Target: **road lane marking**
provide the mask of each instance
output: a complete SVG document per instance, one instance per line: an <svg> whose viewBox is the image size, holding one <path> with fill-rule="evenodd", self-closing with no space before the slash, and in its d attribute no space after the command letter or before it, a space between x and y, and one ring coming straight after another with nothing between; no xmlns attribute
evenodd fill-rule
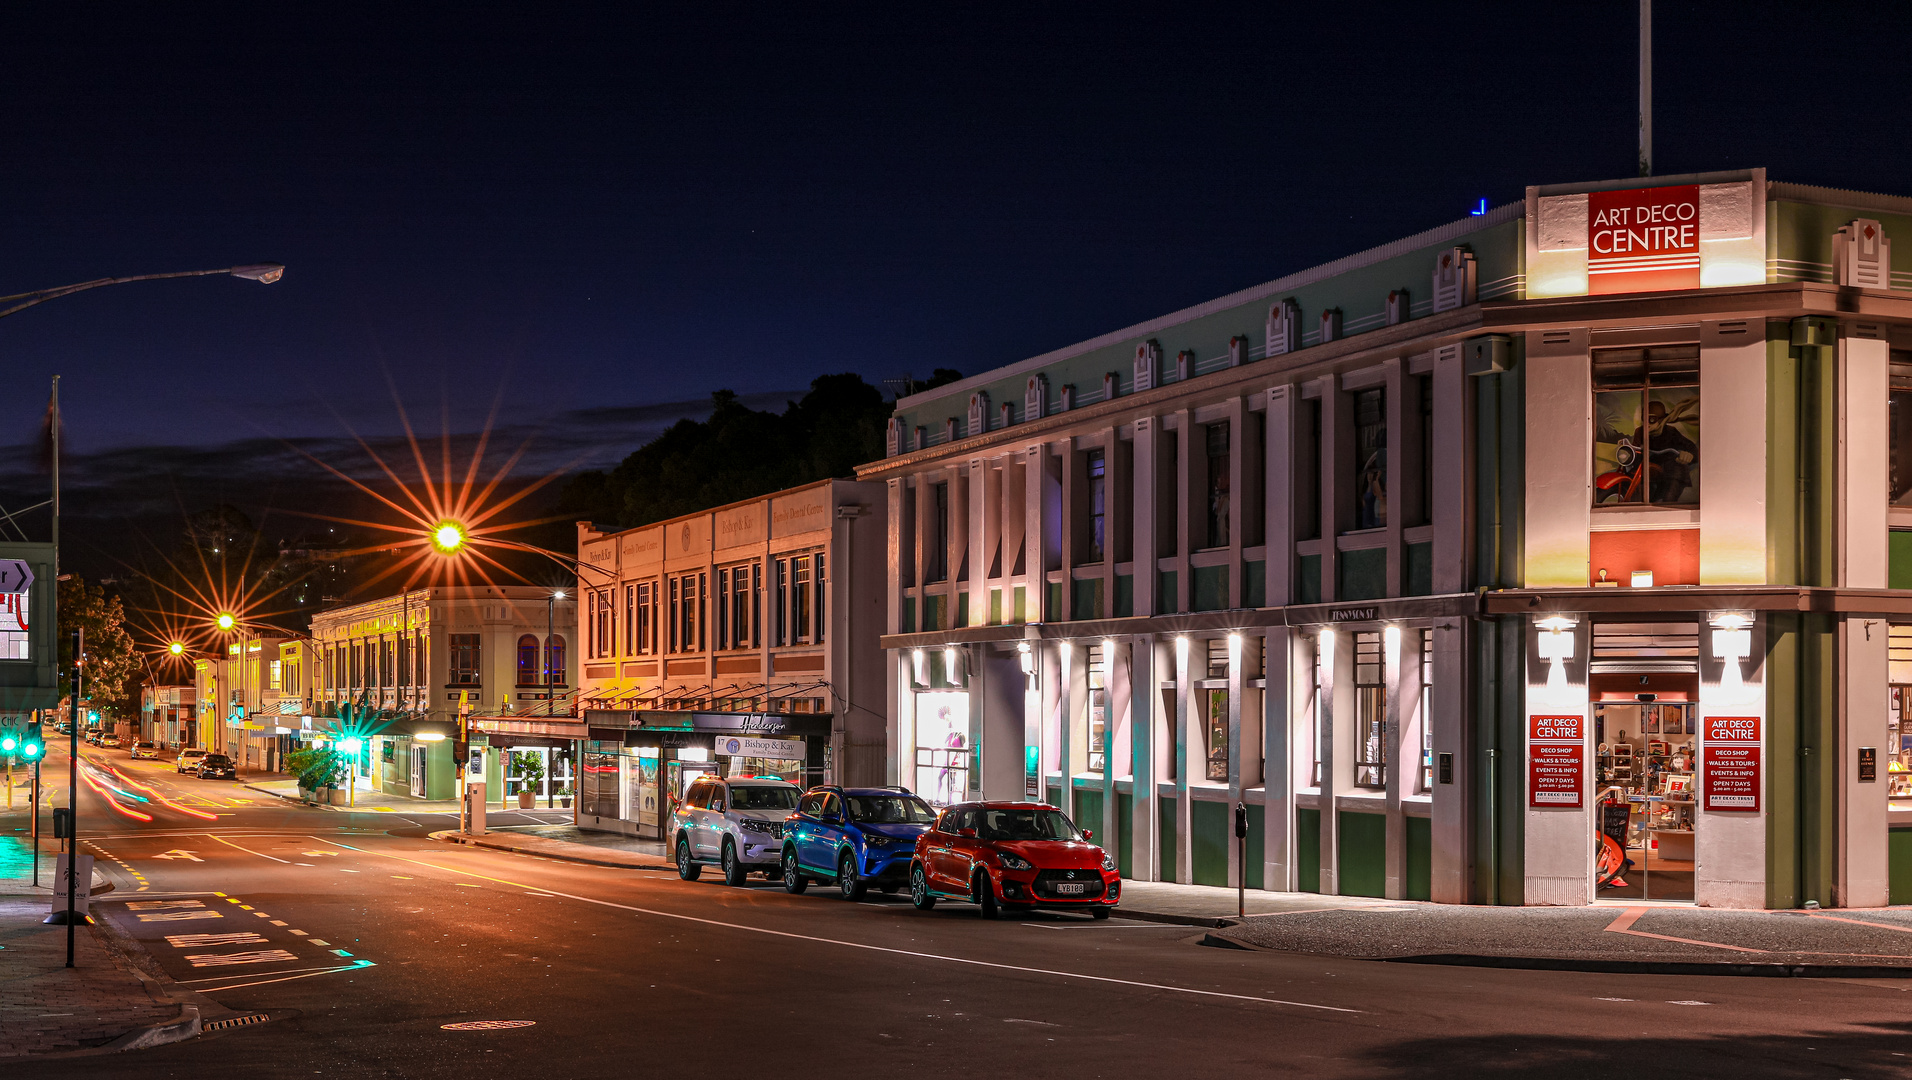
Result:
<svg viewBox="0 0 1912 1080"><path fill-rule="evenodd" d="M1279 1005L1349 1014L1363 1014L1363 1010L1131 980L1051 969L1029 967L794 933L645 908L561 892L553 891L552 895L636 913L790 939L807 941L888 954L996 969L1217 998ZM351 850L523 889L532 888L524 884L367 849L340 844Z"/></svg>
<svg viewBox="0 0 1912 1080"><path fill-rule="evenodd" d="M315 938L310 938L311 943L323 947L329 946L329 942Z"/></svg>
<svg viewBox="0 0 1912 1080"><path fill-rule="evenodd" d="M1629 929L1633 924L1650 909L1644 907L1632 907L1624 910L1604 931L1678 943L1689 944L1746 953L1767 953L1769 950L1657 934Z"/></svg>
<svg viewBox="0 0 1912 1080"><path fill-rule="evenodd" d="M252 944L265 944L268 939L256 933L251 932L180 934L166 935L166 941L175 948L202 947L221 945Z"/></svg>
<svg viewBox="0 0 1912 1080"><path fill-rule="evenodd" d="M198 968L293 961L299 959L293 952L281 949L270 949L228 954L192 954L184 957L194 968Z"/></svg>
<svg viewBox="0 0 1912 1080"><path fill-rule="evenodd" d="M198 988L198 992L207 993L284 981L376 966L374 962L357 958L351 965L332 966L310 969L298 969L288 972L273 973L282 977L218 987L208 987ZM235 976L226 975L192 980L178 980L183 985L210 982L225 982Z"/></svg>
<svg viewBox="0 0 1912 1080"><path fill-rule="evenodd" d="M289 931L291 934L299 936L307 936L308 932L298 929L294 929Z"/></svg>
<svg viewBox="0 0 1912 1080"><path fill-rule="evenodd" d="M286 860L263 854L230 842L214 834L204 834L209 838L233 848L283 864L291 864Z"/></svg>
<svg viewBox="0 0 1912 1080"><path fill-rule="evenodd" d="M183 900L163 900L131 902L127 904L128 910L136 911L147 910L159 910L193 908L204 908L204 902L196 899L187 899Z"/></svg>
<svg viewBox="0 0 1912 1080"><path fill-rule="evenodd" d="M187 910L183 911L154 912L137 914L136 919L142 923L170 921L190 921L223 918L223 913L215 910Z"/></svg>
<svg viewBox="0 0 1912 1080"><path fill-rule="evenodd" d="M272 920L271 925L282 927L287 925L286 921L278 920Z"/></svg>

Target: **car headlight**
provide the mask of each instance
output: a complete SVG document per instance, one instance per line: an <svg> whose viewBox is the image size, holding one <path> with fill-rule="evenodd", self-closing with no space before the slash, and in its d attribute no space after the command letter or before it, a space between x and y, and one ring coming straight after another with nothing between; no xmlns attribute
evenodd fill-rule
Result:
<svg viewBox="0 0 1912 1080"><path fill-rule="evenodd" d="M748 819L744 819L739 822L740 827L746 831L758 833L770 833L773 826L769 823Z"/></svg>
<svg viewBox="0 0 1912 1080"><path fill-rule="evenodd" d="M891 838L885 836L874 834L864 834L863 839L866 844L873 847L884 847L889 845L893 842Z"/></svg>
<svg viewBox="0 0 1912 1080"><path fill-rule="evenodd" d="M1113 872L1117 872L1119 868L1114 856L1104 850L1101 866L1104 871Z"/></svg>
<svg viewBox="0 0 1912 1080"><path fill-rule="evenodd" d="M1029 861L1011 853L1004 852L999 854L999 861L1004 868L1013 870L1024 871L1035 869L1034 865Z"/></svg>

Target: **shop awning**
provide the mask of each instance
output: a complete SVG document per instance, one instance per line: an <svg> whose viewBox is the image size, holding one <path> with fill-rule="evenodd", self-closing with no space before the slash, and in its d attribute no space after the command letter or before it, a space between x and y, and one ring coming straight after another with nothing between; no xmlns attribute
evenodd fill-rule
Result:
<svg viewBox="0 0 1912 1080"><path fill-rule="evenodd" d="M590 738L585 720L573 717L529 718L519 716L509 717L474 717L469 720L473 731L499 735L521 735L570 740L584 740Z"/></svg>

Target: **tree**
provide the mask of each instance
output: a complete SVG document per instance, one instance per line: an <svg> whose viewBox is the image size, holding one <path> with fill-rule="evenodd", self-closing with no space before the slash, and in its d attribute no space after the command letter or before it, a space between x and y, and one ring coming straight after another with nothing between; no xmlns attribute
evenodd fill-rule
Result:
<svg viewBox="0 0 1912 1080"><path fill-rule="evenodd" d="M729 389L712 394L712 413L705 421L681 420L630 455L611 472L592 470L571 479L560 496L559 511L587 518L607 527L629 528L824 479L853 476L856 465L882 458L884 429L892 408L881 392L854 373L819 376L801 400L789 403L782 414L749 409ZM960 377L955 371L937 371L947 382Z"/></svg>
<svg viewBox="0 0 1912 1080"><path fill-rule="evenodd" d="M76 574L58 585L58 618L63 695L71 695L73 631L84 629L86 661L81 689L86 702L124 718L138 715L137 695L141 663L132 638L125 628L125 615L120 597L108 595L101 586L90 584Z"/></svg>

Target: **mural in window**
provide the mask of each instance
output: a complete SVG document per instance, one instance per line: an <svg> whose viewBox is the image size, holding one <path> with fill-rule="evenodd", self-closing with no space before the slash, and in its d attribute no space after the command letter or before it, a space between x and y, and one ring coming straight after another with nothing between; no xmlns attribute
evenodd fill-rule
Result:
<svg viewBox="0 0 1912 1080"><path fill-rule="evenodd" d="M1700 396L1697 346L1670 346L1658 348L1598 350L1593 355L1595 429L1593 451L1595 505L1698 505L1700 476Z"/></svg>
<svg viewBox="0 0 1912 1080"><path fill-rule="evenodd" d="M1207 466L1207 508L1205 546L1210 548L1227 546L1229 542L1230 519L1229 514L1230 430L1226 421L1207 425L1205 431Z"/></svg>
<svg viewBox="0 0 1912 1080"><path fill-rule="evenodd" d="M1888 401L1890 492L1891 504L1895 506L1912 506L1912 353L1895 350L1891 353L1890 386Z"/></svg>
<svg viewBox="0 0 1912 1080"><path fill-rule="evenodd" d="M1353 399L1356 474L1355 493L1355 528L1359 530L1385 527L1387 523L1387 435L1385 389L1373 388L1354 392Z"/></svg>

